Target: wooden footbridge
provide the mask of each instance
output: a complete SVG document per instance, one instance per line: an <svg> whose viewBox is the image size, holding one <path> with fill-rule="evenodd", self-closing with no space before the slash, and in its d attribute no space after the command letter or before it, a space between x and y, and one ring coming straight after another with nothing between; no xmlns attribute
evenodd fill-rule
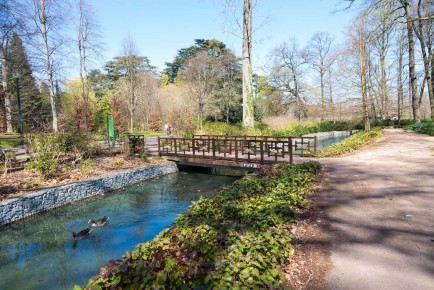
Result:
<svg viewBox="0 0 434 290"><path fill-rule="evenodd" d="M158 151L160 156L164 156L169 160L185 165L213 167L228 167L250 169L254 170L264 164L287 163L292 164L294 161L294 156L310 156L317 151L317 137L282 137L260 136L234 136L212 135L195 135L191 138L158 137Z"/></svg>

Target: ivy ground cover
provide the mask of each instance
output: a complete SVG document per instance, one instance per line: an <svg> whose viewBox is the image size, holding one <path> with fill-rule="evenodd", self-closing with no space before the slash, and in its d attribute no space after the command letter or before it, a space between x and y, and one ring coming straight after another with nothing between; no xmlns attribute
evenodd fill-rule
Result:
<svg viewBox="0 0 434 290"><path fill-rule="evenodd" d="M320 169L320 164L312 161L297 165L276 165L247 176L230 186L223 187L216 196L209 198L202 198L176 219L173 226L163 231L155 238L147 243L139 244L132 252L128 252L120 259L111 261L101 269L99 274L91 279L85 289L233 289L270 288L274 289L285 288L285 278L280 268L293 251L291 244L293 236L290 231L290 226L295 220L294 210L307 202L305 197L316 174Z"/></svg>

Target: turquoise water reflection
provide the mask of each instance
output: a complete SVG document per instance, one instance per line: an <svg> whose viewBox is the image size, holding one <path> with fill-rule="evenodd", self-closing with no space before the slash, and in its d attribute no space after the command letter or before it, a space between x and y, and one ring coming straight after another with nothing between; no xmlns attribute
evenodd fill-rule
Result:
<svg viewBox="0 0 434 290"><path fill-rule="evenodd" d="M351 134L351 132L339 132L339 133L327 135L328 136L318 136L317 139L317 149L320 150L321 150L336 143L338 143L344 140L350 136Z"/></svg>
<svg viewBox="0 0 434 290"><path fill-rule="evenodd" d="M163 229L171 224L178 214L186 210L191 203L202 195L214 194L221 185L232 183L236 178L195 173L178 173L140 184L127 189L65 207L0 229L0 289L72 289L74 284L85 285L89 278L98 273L99 269L111 259L120 258L125 252L133 249L136 244L152 239ZM71 233L88 227L88 218L99 218L105 215L110 216L109 222L103 227L94 228L88 238L74 243Z"/></svg>

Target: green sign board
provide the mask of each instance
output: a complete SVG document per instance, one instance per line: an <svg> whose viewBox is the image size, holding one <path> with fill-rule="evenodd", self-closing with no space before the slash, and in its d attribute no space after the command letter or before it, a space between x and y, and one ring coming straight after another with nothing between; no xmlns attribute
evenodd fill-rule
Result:
<svg viewBox="0 0 434 290"><path fill-rule="evenodd" d="M113 146L115 141L115 135L114 124L114 120L112 115L108 115L107 118L107 125L108 141L110 146Z"/></svg>

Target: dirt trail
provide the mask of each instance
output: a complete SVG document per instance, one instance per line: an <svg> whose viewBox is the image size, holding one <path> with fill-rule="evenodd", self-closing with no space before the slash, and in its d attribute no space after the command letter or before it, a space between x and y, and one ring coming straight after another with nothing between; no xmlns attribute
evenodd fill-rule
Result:
<svg viewBox="0 0 434 290"><path fill-rule="evenodd" d="M329 289L395 289L434 289L434 137L392 129L385 131L385 137L369 148L354 155L332 159L320 159L326 171L325 190L330 205L328 212L332 234L331 257L333 267L326 277Z"/></svg>

